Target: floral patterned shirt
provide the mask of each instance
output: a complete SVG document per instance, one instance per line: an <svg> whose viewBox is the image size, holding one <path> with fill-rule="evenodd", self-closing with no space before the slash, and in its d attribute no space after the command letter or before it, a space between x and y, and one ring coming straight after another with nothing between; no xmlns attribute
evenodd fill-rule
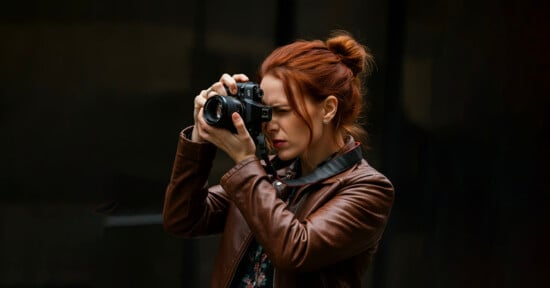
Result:
<svg viewBox="0 0 550 288"><path fill-rule="evenodd" d="M273 267L271 261L263 250L263 247L254 239L250 245L239 266L239 268L236 274L231 287L240 288L272 287L273 287Z"/></svg>

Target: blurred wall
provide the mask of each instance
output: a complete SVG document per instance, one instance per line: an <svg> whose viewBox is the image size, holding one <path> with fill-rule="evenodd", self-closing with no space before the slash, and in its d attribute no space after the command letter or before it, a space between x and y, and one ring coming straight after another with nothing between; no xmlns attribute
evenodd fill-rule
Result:
<svg viewBox="0 0 550 288"><path fill-rule="evenodd" d="M386 276L382 287L419 287L421 282L430 287L520 287L540 285L548 266L545 259L548 255L547 237L543 227L548 227L548 183L544 166L547 160L546 146L548 94L545 85L549 78L548 40L542 35L548 30L547 5L541 1L429 1L391 1L404 10L403 23L394 22L389 34L402 31L403 39L393 41L401 50L399 62L394 64L401 73L388 77L388 85L397 84L383 96L387 98L385 129L389 135L384 138L384 168L397 185L397 201L384 248Z"/></svg>
<svg viewBox="0 0 550 288"><path fill-rule="evenodd" d="M396 203L385 237L366 280L367 287L509 287L538 285L547 266L546 227L548 192L544 166L547 99L548 60L545 34L547 5L541 1L510 3L499 1L398 0L384 1L242 1L237 4L225 1L34 1L5 3L0 13L0 127L2 134L0 144L0 287L206 287L217 248L217 236L194 240L175 239L162 231L159 215L180 129L192 123L192 98L225 72L254 75L262 59L275 47L299 38L325 38L332 29L347 29L373 50L378 68L369 81L368 116L371 149L367 154L368 161L391 178L397 189ZM211 180L216 181L232 164L220 151Z"/></svg>

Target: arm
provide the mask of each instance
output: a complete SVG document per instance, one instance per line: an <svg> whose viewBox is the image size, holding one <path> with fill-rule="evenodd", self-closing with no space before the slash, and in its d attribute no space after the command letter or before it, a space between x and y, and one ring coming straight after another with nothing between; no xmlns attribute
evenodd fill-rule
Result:
<svg viewBox="0 0 550 288"><path fill-rule="evenodd" d="M163 213L163 224L166 231L174 235L189 237L222 232L228 201L227 195L219 185L208 188L207 183L208 178L216 152L216 148L212 144L191 142L186 136L193 127L189 127L182 132L180 136L170 181L165 194Z"/></svg>
<svg viewBox="0 0 550 288"><path fill-rule="evenodd" d="M230 88L234 94L237 87L237 81L247 81L248 77L243 74L236 74L232 76L223 73L220 80L207 89L200 92L194 99L194 126L186 129L181 133L170 182L166 190L163 211L163 223L166 231L174 235L189 237L217 233L223 230L229 200L226 194L220 186L207 187L207 182L214 158L217 146L227 152L229 142L238 149L232 149L230 155L236 160L254 153L255 147L240 118L241 132L238 136L228 131L209 126L203 118L203 107L208 98L216 94L225 95L225 87Z"/></svg>
<svg viewBox="0 0 550 288"><path fill-rule="evenodd" d="M282 200L278 199L274 190L264 174L257 173L261 167L259 162L254 160L245 160L223 176L221 183L241 212L259 241L265 248L274 264L279 268L300 271L311 271L357 255L371 248L375 248L385 227L393 202L393 188L388 180L378 172L364 164L360 165L362 171L353 171L341 181L322 188L333 191L330 198L305 219L301 222Z"/></svg>

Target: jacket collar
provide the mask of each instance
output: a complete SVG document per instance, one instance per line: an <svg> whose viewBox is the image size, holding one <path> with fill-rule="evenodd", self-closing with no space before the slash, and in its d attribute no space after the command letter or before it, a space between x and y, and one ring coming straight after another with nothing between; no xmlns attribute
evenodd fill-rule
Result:
<svg viewBox="0 0 550 288"><path fill-rule="evenodd" d="M358 143L350 136L344 147L319 165L316 170L312 171L310 174L301 176L299 178L286 181L290 186L301 186L316 183L331 183L336 181L340 177L335 177L347 171L362 160L362 152ZM300 169L299 164L299 159L297 158L287 161L283 161L276 157L272 159L272 164L275 168L277 172L279 180L284 181L285 177L292 174L296 175L297 173L291 170Z"/></svg>

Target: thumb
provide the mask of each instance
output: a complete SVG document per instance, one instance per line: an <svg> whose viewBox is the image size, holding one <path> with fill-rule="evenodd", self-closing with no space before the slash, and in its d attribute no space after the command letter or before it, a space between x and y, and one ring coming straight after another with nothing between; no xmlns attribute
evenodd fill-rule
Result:
<svg viewBox="0 0 550 288"><path fill-rule="evenodd" d="M239 113L235 112L232 115L232 120L234 125L236 129L238 134L243 135L247 134L248 132L245 125L243 120Z"/></svg>

